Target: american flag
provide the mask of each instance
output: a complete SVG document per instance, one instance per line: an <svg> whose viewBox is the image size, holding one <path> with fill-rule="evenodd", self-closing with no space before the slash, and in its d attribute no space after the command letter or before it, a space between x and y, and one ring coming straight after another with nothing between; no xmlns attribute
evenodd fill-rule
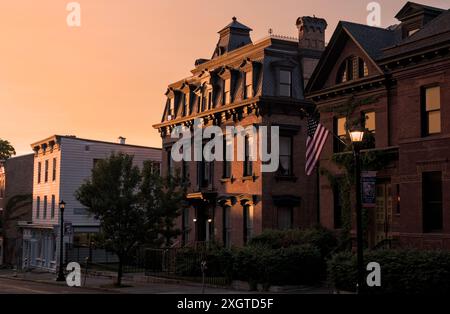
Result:
<svg viewBox="0 0 450 314"><path fill-rule="evenodd" d="M322 151L326 141L329 135L329 131L322 125L319 122L317 118L310 116L308 119L308 133L306 149L306 166L305 171L308 177L312 174L319 160Z"/></svg>

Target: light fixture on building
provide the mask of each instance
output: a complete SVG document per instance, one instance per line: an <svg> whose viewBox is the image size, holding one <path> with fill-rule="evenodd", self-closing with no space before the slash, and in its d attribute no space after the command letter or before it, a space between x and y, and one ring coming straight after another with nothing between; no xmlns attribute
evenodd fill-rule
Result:
<svg viewBox="0 0 450 314"><path fill-rule="evenodd" d="M193 221L195 223L198 221L196 220L198 219L194 218Z"/></svg>

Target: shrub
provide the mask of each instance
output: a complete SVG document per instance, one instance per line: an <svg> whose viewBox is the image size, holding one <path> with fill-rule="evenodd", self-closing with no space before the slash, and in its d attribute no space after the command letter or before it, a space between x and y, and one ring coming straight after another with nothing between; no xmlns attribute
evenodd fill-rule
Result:
<svg viewBox="0 0 450 314"><path fill-rule="evenodd" d="M294 246L287 248L272 249L264 246L253 245L242 249L235 255L234 264L234 278L240 280L244 280L254 284L259 283L266 285L284 285L313 284L317 283L322 279L325 272L325 263L322 258L318 249L310 245Z"/></svg>
<svg viewBox="0 0 450 314"><path fill-rule="evenodd" d="M176 273L179 275L189 277L198 277L202 275L201 266L202 261L206 261L207 268L205 272L207 276L216 277L225 277L231 279L233 267L233 254L230 250L222 249L214 249L206 251L199 251L194 249L187 248L177 251L176 260Z"/></svg>
<svg viewBox="0 0 450 314"><path fill-rule="evenodd" d="M376 262L380 264L381 268L381 287L367 289L367 292L375 294L381 293L394 294L446 294L450 293L450 252L426 251L416 251L412 250L406 251L384 250L382 251L374 251L365 253L365 262ZM354 291L357 278L357 264L356 257L349 253L341 253L334 256L328 263L328 277L332 285L341 290Z"/></svg>
<svg viewBox="0 0 450 314"><path fill-rule="evenodd" d="M266 246L274 249L287 248L293 246L306 245L308 244L317 247L323 257L328 256L337 245L337 240L334 234L330 231L321 227L303 230L290 230L284 231L272 230L268 230L264 232L259 236L253 238L250 242L250 246Z"/></svg>

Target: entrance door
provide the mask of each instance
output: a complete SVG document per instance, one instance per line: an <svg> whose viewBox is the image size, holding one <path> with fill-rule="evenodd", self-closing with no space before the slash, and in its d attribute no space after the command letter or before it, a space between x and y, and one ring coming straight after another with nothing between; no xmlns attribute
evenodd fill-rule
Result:
<svg viewBox="0 0 450 314"><path fill-rule="evenodd" d="M30 242L29 240L24 240L23 245L23 262L22 267L25 269L29 268L30 266L31 251Z"/></svg>
<svg viewBox="0 0 450 314"><path fill-rule="evenodd" d="M196 241L199 242L206 242L207 240L207 227L208 219L207 215L206 208L202 206L200 206L196 208L197 215L196 216L197 221L196 222Z"/></svg>
<svg viewBox="0 0 450 314"><path fill-rule="evenodd" d="M390 234L392 222L392 188L390 182L386 182L377 184L376 212L375 229L375 245L383 241L391 238Z"/></svg>
<svg viewBox="0 0 450 314"><path fill-rule="evenodd" d="M207 205L203 205L196 208L197 216L196 214L197 219L196 224L196 242L209 242L214 240L214 210L210 210Z"/></svg>
<svg viewBox="0 0 450 314"><path fill-rule="evenodd" d="M35 267L36 265L37 243L35 239L32 239L30 242L30 257L29 264L31 267Z"/></svg>

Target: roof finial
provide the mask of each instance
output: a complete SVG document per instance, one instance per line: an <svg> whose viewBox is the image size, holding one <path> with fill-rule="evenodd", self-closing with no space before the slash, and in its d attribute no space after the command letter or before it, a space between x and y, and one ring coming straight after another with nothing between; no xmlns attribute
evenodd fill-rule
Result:
<svg viewBox="0 0 450 314"><path fill-rule="evenodd" d="M273 34L273 29L271 28L269 28L268 33L270 36Z"/></svg>
<svg viewBox="0 0 450 314"><path fill-rule="evenodd" d="M234 15L232 19L234 23L235 21L236 23L237 19Z"/></svg>

